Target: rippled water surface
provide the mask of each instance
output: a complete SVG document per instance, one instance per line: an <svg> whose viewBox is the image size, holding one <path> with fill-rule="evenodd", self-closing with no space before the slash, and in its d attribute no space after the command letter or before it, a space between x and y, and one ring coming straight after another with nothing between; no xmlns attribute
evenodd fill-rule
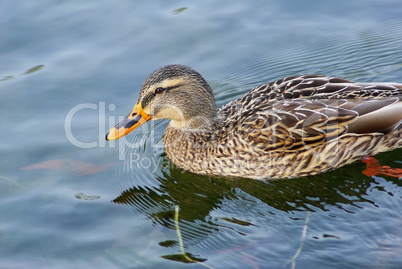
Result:
<svg viewBox="0 0 402 269"><path fill-rule="evenodd" d="M170 163L163 149L163 136L167 120L146 124L122 140L105 142L105 132L133 108L143 81L151 71L166 64L177 63L188 65L199 71L213 87L218 107L242 95L256 85L291 75L318 74L341 77L362 82L381 81L402 82L402 5L397 1L199 1L17 1L5 0L0 3L2 41L0 45L0 124L1 128L0 191L0 268L163 268L251 268L402 268L402 182L399 178L363 176L364 163L355 163L332 172L306 178L265 182L253 180L210 178L183 172ZM380 164L402 168L402 149L376 156ZM175 206L179 206L179 226L186 255L203 263L191 263L182 255L175 225Z"/></svg>

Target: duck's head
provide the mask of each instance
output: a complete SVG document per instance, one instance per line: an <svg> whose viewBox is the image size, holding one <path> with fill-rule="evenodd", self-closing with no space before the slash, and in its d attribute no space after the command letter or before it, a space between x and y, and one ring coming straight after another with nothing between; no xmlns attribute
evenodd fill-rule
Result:
<svg viewBox="0 0 402 269"><path fill-rule="evenodd" d="M149 120L154 119L170 119L172 125L178 128L184 128L191 129L204 128L212 124L216 116L216 107L213 93L209 85L200 74L189 67L181 65L169 65L156 70L150 74L143 84L137 102L131 112L119 123L106 134L106 140L112 140L117 139L129 133L140 125Z"/></svg>

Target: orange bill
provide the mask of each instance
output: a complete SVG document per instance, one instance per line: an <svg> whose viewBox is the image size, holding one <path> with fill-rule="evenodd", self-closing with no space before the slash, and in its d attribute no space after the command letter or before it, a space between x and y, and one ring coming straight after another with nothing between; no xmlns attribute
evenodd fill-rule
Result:
<svg viewBox="0 0 402 269"><path fill-rule="evenodd" d="M106 140L114 140L122 137L126 135L139 126L149 120L153 117L144 112L141 106L141 102L137 104L136 104L130 113L120 122L111 129L106 135Z"/></svg>

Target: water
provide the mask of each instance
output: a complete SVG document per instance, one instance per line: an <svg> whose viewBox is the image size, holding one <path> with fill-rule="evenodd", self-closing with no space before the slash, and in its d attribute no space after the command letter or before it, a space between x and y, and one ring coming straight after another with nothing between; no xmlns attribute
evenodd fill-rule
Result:
<svg viewBox="0 0 402 269"><path fill-rule="evenodd" d="M189 65L203 74L214 89L219 107L243 94L254 86L290 75L303 74L321 74L341 77L363 82L378 81L402 82L402 7L398 1L339 1L331 3L316 1L227 1L194 3L185 1L118 1L71 1L60 3L50 1L1 2L0 83L0 148L2 155L0 162L0 268L203 268L200 264L183 263L174 222L175 204L180 207L179 222L185 250L192 257L214 268L291 268L289 261L303 244L300 252L294 260L297 268L400 268L402 264L401 180L388 177L366 177L361 172L366 165L356 163L327 174L302 179L267 182L203 177L180 171L164 155L162 138L167 121L146 124L119 142L104 142L104 133L134 106L142 82L151 71L166 64L177 63ZM376 156L381 164L401 168L401 149Z"/></svg>

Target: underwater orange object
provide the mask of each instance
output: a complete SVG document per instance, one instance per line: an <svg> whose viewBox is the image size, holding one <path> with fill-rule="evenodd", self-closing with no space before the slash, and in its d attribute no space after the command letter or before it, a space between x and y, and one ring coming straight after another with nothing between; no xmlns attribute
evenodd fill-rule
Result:
<svg viewBox="0 0 402 269"><path fill-rule="evenodd" d="M399 178L402 177L402 169L400 168L392 168L388 166L380 166L377 160L373 157L367 157L362 160L362 162L367 164L367 165L366 169L362 171L363 174L367 176L383 175L393 177Z"/></svg>
<svg viewBox="0 0 402 269"><path fill-rule="evenodd" d="M70 159L55 159L26 166L19 170L32 170L37 169L52 170L74 175L75 176L81 176L93 174L100 172L110 167L113 164L107 164L99 165L88 163L83 162Z"/></svg>

